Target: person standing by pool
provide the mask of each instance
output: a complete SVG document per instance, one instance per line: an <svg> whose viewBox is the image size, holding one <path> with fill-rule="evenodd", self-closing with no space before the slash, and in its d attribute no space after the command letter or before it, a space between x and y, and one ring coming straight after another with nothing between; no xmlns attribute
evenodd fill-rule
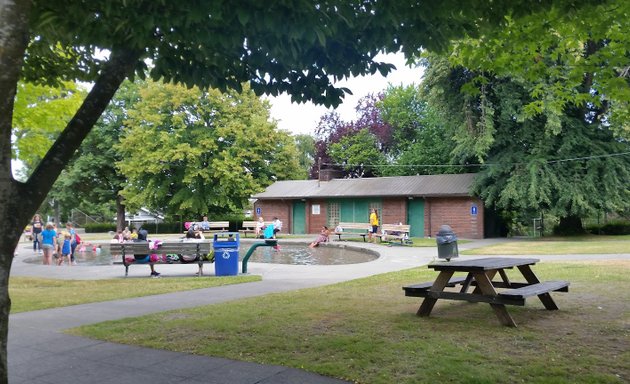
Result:
<svg viewBox="0 0 630 384"><path fill-rule="evenodd" d="M31 226L32 235L33 239L33 251L42 254L41 234L43 229L43 225L40 214L35 214L32 219Z"/></svg>
<svg viewBox="0 0 630 384"><path fill-rule="evenodd" d="M56 245L57 238L57 234L52 223L48 222L45 227L41 234L42 239L43 261L43 265L52 265L52 253L56 250L57 244Z"/></svg>
<svg viewBox="0 0 630 384"><path fill-rule="evenodd" d="M273 230L273 238L276 238L276 234L281 231L282 227L282 222L278 217L274 217L273 224L274 229Z"/></svg>
<svg viewBox="0 0 630 384"><path fill-rule="evenodd" d="M71 247L71 251L70 255L71 263L75 264L76 266L75 255L75 251L78 243L76 237L76 232L71 222L67 222L66 225L66 232L68 232L71 236L71 242L70 240Z"/></svg>
<svg viewBox="0 0 630 384"><path fill-rule="evenodd" d="M377 210L374 208L372 208L371 211L369 218L369 223L371 227L371 229L368 234L369 240L371 243L372 241L372 235L378 233L379 220Z"/></svg>

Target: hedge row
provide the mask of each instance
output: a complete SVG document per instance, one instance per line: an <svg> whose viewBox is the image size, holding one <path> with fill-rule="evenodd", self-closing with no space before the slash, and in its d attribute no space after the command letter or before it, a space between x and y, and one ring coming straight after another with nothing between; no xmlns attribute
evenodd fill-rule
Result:
<svg viewBox="0 0 630 384"><path fill-rule="evenodd" d="M142 225L143 228L147 230L150 234L157 233L181 233L185 231L184 227L182 222L166 222L157 224L148 222ZM93 224L86 224L85 229L86 233L91 233L116 232L116 224L112 223L95 223ZM225 217L227 218L215 219L211 221L230 221L230 226L229 230L236 232L241 226L243 221L243 217ZM131 226L138 228L140 222Z"/></svg>
<svg viewBox="0 0 630 384"><path fill-rule="evenodd" d="M590 225L586 227L586 231L592 234L611 235L630 235L630 222L626 221L612 221L605 224L599 225Z"/></svg>

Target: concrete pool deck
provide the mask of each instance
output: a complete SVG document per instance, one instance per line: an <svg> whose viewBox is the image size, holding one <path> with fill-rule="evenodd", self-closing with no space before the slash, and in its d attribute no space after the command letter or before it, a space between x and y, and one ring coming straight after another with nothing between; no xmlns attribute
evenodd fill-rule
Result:
<svg viewBox="0 0 630 384"><path fill-rule="evenodd" d="M86 304L10 315L8 349L9 383L55 384L76 383L244 383L342 383L343 381L287 367L263 365L239 361L178 353L110 343L64 334L62 330L82 325L170 310L223 302L273 293L325 285L358 278L425 265L436 257L436 247L416 248L364 243L333 242L374 250L381 255L377 260L359 264L326 266L322 265L307 266L253 263L248 264L248 273L262 276L263 280L259 282L196 290L199 294L191 295L188 291L106 302ZM120 265L63 267L47 266L25 263L23 259L33 256L31 243L20 243L12 267L11 276L34 276L61 279L91 279L124 278L124 267ZM543 260L618 259L630 259L630 253L611 255L583 255L533 256ZM159 265L159 271L165 276L193 276L197 265ZM148 278L149 267L137 266L129 268L130 278ZM459 245L461 249L474 248L508 239L486 239ZM280 240L280 242L309 243L311 237L303 239ZM213 265L206 265L207 273L214 273ZM484 256L467 256L471 258Z"/></svg>

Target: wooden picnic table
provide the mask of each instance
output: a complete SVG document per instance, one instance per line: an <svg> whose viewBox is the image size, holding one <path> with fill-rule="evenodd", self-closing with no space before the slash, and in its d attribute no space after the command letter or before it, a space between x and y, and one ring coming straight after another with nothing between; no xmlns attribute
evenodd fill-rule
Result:
<svg viewBox="0 0 630 384"><path fill-rule="evenodd" d="M435 281L403 287L406 296L425 297L417 312L417 316L428 317L438 299L461 300L471 302L486 302L490 305L501 323L507 326L516 327L516 323L506 309L506 305L525 305L525 298L537 295L547 310L558 310L557 306L550 294L553 291L568 292L569 281L551 281L541 282L530 267L540 261L540 259L526 258L492 257L487 258L434 263L427 267L439 272ZM517 267L526 282L511 282L504 270ZM455 287L461 285L459 291L445 291L445 287ZM457 272L465 272L466 276L452 277ZM498 273L500 280L493 280Z"/></svg>

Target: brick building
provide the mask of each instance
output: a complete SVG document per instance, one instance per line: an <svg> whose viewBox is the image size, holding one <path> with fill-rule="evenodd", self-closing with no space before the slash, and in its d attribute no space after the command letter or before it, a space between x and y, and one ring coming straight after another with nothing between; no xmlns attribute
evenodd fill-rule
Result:
<svg viewBox="0 0 630 384"><path fill-rule="evenodd" d="M370 208L377 208L381 224L396 224L400 222L411 225L411 237L433 237L443 223L450 225L459 237L476 239L484 238L484 222L485 210L482 201L469 193L475 174L451 174L349 179L280 181L271 185L263 192L255 195L254 213L257 219L261 215L267 222L276 217L283 221L283 232L297 234L318 233L323 225L333 228L340 222L355 222L368 223Z"/></svg>

